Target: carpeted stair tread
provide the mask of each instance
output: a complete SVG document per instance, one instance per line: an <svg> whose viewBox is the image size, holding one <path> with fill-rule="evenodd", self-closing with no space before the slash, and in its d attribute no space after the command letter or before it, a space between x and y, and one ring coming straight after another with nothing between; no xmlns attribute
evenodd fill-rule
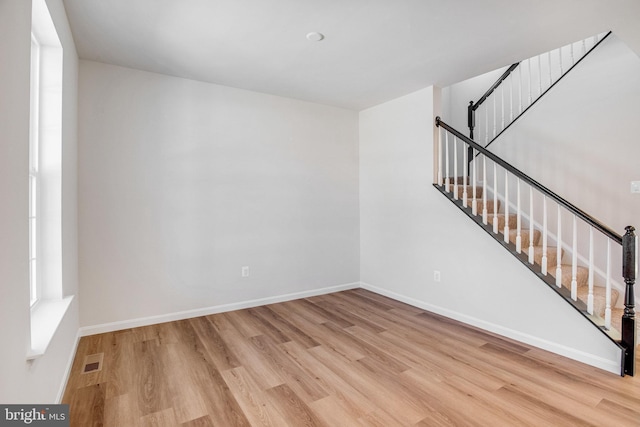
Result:
<svg viewBox="0 0 640 427"><path fill-rule="evenodd" d="M578 266L576 271L577 291L577 298L586 304L588 300L588 280L589 272L587 267ZM594 286L593 290L594 298L594 314L603 318L606 306L606 288L599 286ZM569 290L571 290L572 273L571 264L562 264L562 285ZM615 306L616 303L619 296L619 292L613 288L611 291L611 307ZM549 268L548 272L553 277L555 277L556 271L556 267L554 266Z"/></svg>
<svg viewBox="0 0 640 427"><path fill-rule="evenodd" d="M557 247L553 246L547 246L547 266L553 266L557 265ZM540 245L533 245L534 255L534 263L541 266L542 265L543 247ZM528 255L529 248L528 246L522 248ZM564 253L564 249L561 254L561 260Z"/></svg>
<svg viewBox="0 0 640 427"><path fill-rule="evenodd" d="M522 229L520 233L521 237L521 244L522 248L528 247L530 242L530 233L528 229ZM517 229L509 229L509 241L514 244L516 244L517 233ZM540 230L534 229L533 237L533 241L534 245L538 243L540 239L541 235Z"/></svg>
<svg viewBox="0 0 640 427"><path fill-rule="evenodd" d="M562 284L569 289L571 289L572 273L572 266L569 264L561 264L562 274ZM588 279L589 273L588 268L586 268L578 265L576 273L576 279L578 286L588 286ZM556 276L556 266L549 265L548 269L548 273L555 278Z"/></svg>
<svg viewBox="0 0 640 427"><path fill-rule="evenodd" d="M507 219L504 213L499 213L502 206L501 200L496 200L497 212L494 219L494 200L489 198L486 202L487 206L487 223L492 224L497 221L498 232L501 236L504 231L505 222L508 221L509 231L509 241L515 245L517 234L517 214L510 214ZM594 312L591 318L594 323L601 326L604 321L606 305L606 288L601 286L594 286L593 290ZM589 291L588 287L589 269L578 265L576 269L577 299L587 304ZM624 310L615 306L620 295L616 289L611 289L611 326L614 334L618 334L621 327L621 318ZM482 216L484 202L482 198L483 190L482 185L477 185L474 194L472 185L466 185L468 208L473 205L474 195L477 205L477 215ZM542 264L543 247L539 244L542 236L540 230L534 228L532 239L534 255L534 263L538 265ZM557 261L557 246L547 246L547 273L551 278L555 278ZM457 194L459 202L463 200L465 187L464 182L468 182L468 177L448 178L450 183L448 196L453 199L454 188L453 183L458 182ZM561 264L562 276L562 286L571 292L572 270L572 264ZM520 232L522 252L528 255L530 244L529 240L530 234L528 226L522 224ZM564 250L560 252L561 262L564 255ZM447 180L443 180L443 184L446 185ZM496 238L503 238L495 235Z"/></svg>
<svg viewBox="0 0 640 427"><path fill-rule="evenodd" d="M487 210L488 214L493 215L494 209L494 200L490 199L487 199ZM477 210L479 215L481 215L483 210L484 204L483 199L478 199L477 202ZM499 199L497 202L497 210L499 211L501 207L501 202ZM471 206L472 201L469 201L467 205Z"/></svg>
<svg viewBox="0 0 640 427"><path fill-rule="evenodd" d="M448 178L448 182L452 185L456 183L456 180L459 185L461 184L464 184L466 181L468 184L469 180L469 177L466 177L460 176L458 177L452 177ZM443 179L443 184L444 186L447 182L447 179Z"/></svg>
<svg viewBox="0 0 640 427"><path fill-rule="evenodd" d="M509 217L509 221L508 221L510 229L515 229L517 226L517 215L515 214L510 214ZM504 229L505 221L505 214L497 214L498 227L500 231ZM489 224L493 224L494 219L493 215L489 216L488 217L488 222Z"/></svg>
<svg viewBox="0 0 640 427"><path fill-rule="evenodd" d="M611 319L611 326L618 331L621 332L622 328L621 326L622 322L622 317L624 313L624 308L612 308Z"/></svg>
<svg viewBox="0 0 640 427"><path fill-rule="evenodd" d="M606 306L606 288L598 286L594 286L594 314L604 318ZM578 289L578 299L582 300L586 304L588 300L588 286L579 286ZM616 303L619 296L619 292L613 288L611 291L611 307L614 307Z"/></svg>
<svg viewBox="0 0 640 427"><path fill-rule="evenodd" d="M465 186L467 189L467 200L470 202L474 198L473 195L473 186L471 185L463 186L465 185L459 185L458 188L458 197L459 199L463 199L464 192ZM482 196L482 187L476 186L476 193L475 198L480 199Z"/></svg>

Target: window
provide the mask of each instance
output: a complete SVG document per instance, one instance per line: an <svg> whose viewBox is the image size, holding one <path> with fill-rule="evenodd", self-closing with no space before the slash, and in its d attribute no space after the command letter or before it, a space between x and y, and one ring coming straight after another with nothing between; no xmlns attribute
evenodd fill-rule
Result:
<svg viewBox="0 0 640 427"><path fill-rule="evenodd" d="M29 258L30 280L30 304L32 308L37 302L40 295L40 291L38 281L38 214L37 210L38 206L38 178L39 112L40 84L39 80L40 74L40 44L32 32L31 39L31 69L30 130L29 153Z"/></svg>
<svg viewBox="0 0 640 427"><path fill-rule="evenodd" d="M31 327L30 332L31 345L26 359L34 359L44 354L74 296L64 296L62 277L62 106L63 84L63 49L45 0L32 0L30 120L28 187L29 195L29 274Z"/></svg>

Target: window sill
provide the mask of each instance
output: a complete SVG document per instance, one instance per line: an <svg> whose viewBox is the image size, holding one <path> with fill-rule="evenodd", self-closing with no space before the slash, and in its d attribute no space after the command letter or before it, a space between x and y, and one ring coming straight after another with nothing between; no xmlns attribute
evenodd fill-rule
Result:
<svg viewBox="0 0 640 427"><path fill-rule="evenodd" d="M44 355L52 339L71 303L73 299L73 295L62 299L51 299L38 301L31 310L31 347L27 355L27 360L32 360Z"/></svg>

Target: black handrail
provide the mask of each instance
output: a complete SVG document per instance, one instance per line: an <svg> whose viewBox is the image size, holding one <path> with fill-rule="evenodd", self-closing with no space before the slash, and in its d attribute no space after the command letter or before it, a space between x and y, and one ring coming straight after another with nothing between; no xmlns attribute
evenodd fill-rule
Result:
<svg viewBox="0 0 640 427"><path fill-rule="evenodd" d="M596 219L533 179L499 157L489 151L460 132L445 123L438 116L436 119L436 126L441 127L445 129L496 163L552 199L605 235L622 246L622 236Z"/></svg>
<svg viewBox="0 0 640 427"><path fill-rule="evenodd" d="M486 100L497 87L499 87L502 82L519 66L519 63L513 63L501 76L487 91L474 105L473 110L477 110L481 104L485 102Z"/></svg>
<svg viewBox="0 0 640 427"><path fill-rule="evenodd" d="M473 130L475 127L475 112L479 107L479 106L485 102L488 97L492 94L494 90L498 88L501 84L519 65L519 63L514 63L507 69L485 93L479 100L475 103L471 100L468 106L468 126L470 130L470 138L473 139Z"/></svg>
<svg viewBox="0 0 640 427"><path fill-rule="evenodd" d="M487 147L493 143L503 133L540 100L574 68L581 62L596 48L608 37L613 33L609 31L569 68L539 96L496 135L488 143L485 147ZM473 104L472 100L468 107L468 125L470 129L470 138L473 139L473 130L475 126L475 111L486 99L519 64L512 64L509 68L483 96L477 103Z"/></svg>

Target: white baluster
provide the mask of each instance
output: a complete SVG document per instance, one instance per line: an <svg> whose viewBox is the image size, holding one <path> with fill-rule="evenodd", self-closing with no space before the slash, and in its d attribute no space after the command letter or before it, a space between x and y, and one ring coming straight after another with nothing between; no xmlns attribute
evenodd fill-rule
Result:
<svg viewBox="0 0 640 427"><path fill-rule="evenodd" d="M533 187L529 186L529 228L529 236L530 234L529 243L529 252L528 256L529 256L528 260L530 264L534 264L535 260L535 256L534 249L533 240L532 236L534 235L534 219L533 196Z"/></svg>
<svg viewBox="0 0 640 427"><path fill-rule="evenodd" d="M528 67L528 104L526 105L531 105L532 101L532 83L531 64L531 59L527 59Z"/></svg>
<svg viewBox="0 0 640 427"><path fill-rule="evenodd" d="M449 163L449 135L448 131L445 131L445 190L446 192L450 192L450 177L449 172L450 168Z"/></svg>
<svg viewBox="0 0 640 427"><path fill-rule="evenodd" d="M509 244L509 220L508 222L509 214L509 184L508 186L509 180L508 172L505 168L505 181L504 210L505 221L503 233L504 231L504 242Z"/></svg>
<svg viewBox="0 0 640 427"><path fill-rule="evenodd" d="M497 166L495 162L493 164L493 198L494 196L493 203L493 231L496 235L499 231L498 226L497 210Z"/></svg>
<svg viewBox="0 0 640 427"><path fill-rule="evenodd" d="M541 265L541 271L543 275L547 275L548 268L547 245L548 234L547 213L547 199L546 195L543 195L543 243Z"/></svg>
<svg viewBox="0 0 640 427"><path fill-rule="evenodd" d="M583 38L582 43L583 52L581 56L585 56L587 52L586 42Z"/></svg>
<svg viewBox="0 0 640 427"><path fill-rule="evenodd" d="M458 147L457 138L455 135L454 138L453 142L454 148L454 161L453 165L454 169L454 174L453 178L454 184L453 186L454 200L458 200L458 161L457 157Z"/></svg>
<svg viewBox="0 0 640 427"><path fill-rule="evenodd" d="M552 71L551 58L552 60L551 51L549 51L548 54L548 59L549 77L549 87L553 84Z"/></svg>
<svg viewBox="0 0 640 427"><path fill-rule="evenodd" d="M571 294L571 298L575 301L577 300L577 255L578 257L577 250L577 220L575 215L573 215L573 229L572 266Z"/></svg>
<svg viewBox="0 0 640 427"><path fill-rule="evenodd" d="M575 65L574 49L574 45L573 42L570 46L570 50L571 62L572 65L571 66Z"/></svg>
<svg viewBox="0 0 640 427"><path fill-rule="evenodd" d="M442 162L443 158L442 151L442 134L443 130L440 126L438 134L438 143L437 148L438 152L437 171L437 180L438 186L442 185L443 180L442 171Z"/></svg>
<svg viewBox="0 0 640 427"><path fill-rule="evenodd" d="M521 253L522 249L521 234L521 201L520 182L520 178L517 178L517 209L516 216L517 214L516 248L517 253ZM531 241L531 236L530 239Z"/></svg>
<svg viewBox="0 0 640 427"><path fill-rule="evenodd" d="M558 49L559 59L559 70L560 74L559 75L559 79L563 74L563 61L562 48L560 48Z"/></svg>
<svg viewBox="0 0 640 427"><path fill-rule="evenodd" d="M505 85L501 83L501 114L502 118L501 123L501 130L504 130L505 124L505 106L504 93L504 89Z"/></svg>
<svg viewBox="0 0 640 427"><path fill-rule="evenodd" d="M488 105L485 105L485 109L484 107L485 113L485 147L488 145L489 141L489 121L488 117L489 111Z"/></svg>
<svg viewBox="0 0 640 427"><path fill-rule="evenodd" d="M487 200L487 184L486 161L486 156L483 155L483 213L482 211L483 224L487 225L488 221Z"/></svg>
<svg viewBox="0 0 640 427"><path fill-rule="evenodd" d="M594 282L594 250L593 233L593 229L591 226L589 229L589 270L588 285L588 289L587 310L589 314L593 315L594 309L594 296L593 292Z"/></svg>
<svg viewBox="0 0 640 427"><path fill-rule="evenodd" d="M477 201L476 180L477 171L476 167L477 163L477 158L475 153L475 149L472 149L472 163L473 167L472 180L472 213L473 215L477 215Z"/></svg>
<svg viewBox="0 0 640 427"><path fill-rule="evenodd" d="M542 74L541 59L541 55L539 55L538 58L538 70L539 88L539 96L543 95L542 94Z"/></svg>
<svg viewBox="0 0 640 427"><path fill-rule="evenodd" d="M510 117L509 122L510 124L513 120L513 74L513 70L509 76L510 86L510 97L509 95L510 103Z"/></svg>
<svg viewBox="0 0 640 427"><path fill-rule="evenodd" d="M557 240L556 256L557 260L556 271L556 285L561 288L562 284L562 271L561 262L562 248L561 250L562 244L562 232L561 211L561 207L559 203L557 206Z"/></svg>
<svg viewBox="0 0 640 427"><path fill-rule="evenodd" d="M519 98L519 109L518 114L521 114L523 109L523 105L522 84L522 66L521 63L518 67L518 78Z"/></svg>
<svg viewBox="0 0 640 427"><path fill-rule="evenodd" d="M467 208L468 192L467 194L468 174L468 150L466 144L463 144L463 201L463 207Z"/></svg>
<svg viewBox="0 0 640 427"><path fill-rule="evenodd" d="M611 327L611 240L607 238L607 259L606 282L605 307L605 329L609 330Z"/></svg>
<svg viewBox="0 0 640 427"><path fill-rule="evenodd" d="M496 119L497 121L496 112L496 101L497 95L496 97L494 93L493 100L493 136L492 136L494 139L497 133L497 124Z"/></svg>

